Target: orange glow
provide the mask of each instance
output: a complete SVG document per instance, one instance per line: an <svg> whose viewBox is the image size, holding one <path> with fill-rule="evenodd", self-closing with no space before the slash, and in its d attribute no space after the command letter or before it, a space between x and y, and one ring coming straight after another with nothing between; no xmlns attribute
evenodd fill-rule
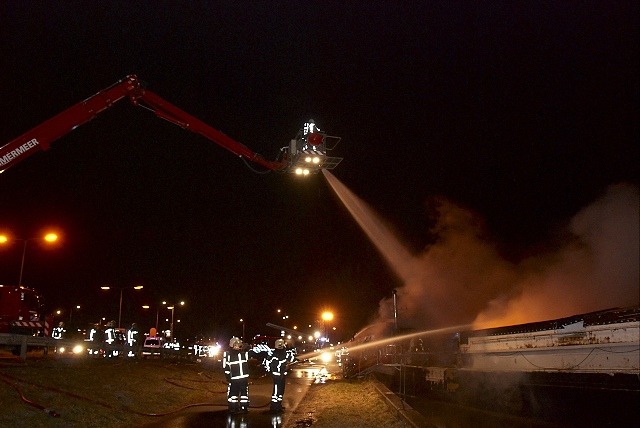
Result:
<svg viewBox="0 0 640 428"><path fill-rule="evenodd" d="M322 319L325 321L331 321L333 318L333 313L332 313L328 311L322 313Z"/></svg>
<svg viewBox="0 0 640 428"><path fill-rule="evenodd" d="M11 241L22 241L24 242L36 240L43 239L48 242L52 243L58 240L58 235L54 233L49 233L41 237L24 239L16 238L4 234L0 235L0 244L8 243Z"/></svg>

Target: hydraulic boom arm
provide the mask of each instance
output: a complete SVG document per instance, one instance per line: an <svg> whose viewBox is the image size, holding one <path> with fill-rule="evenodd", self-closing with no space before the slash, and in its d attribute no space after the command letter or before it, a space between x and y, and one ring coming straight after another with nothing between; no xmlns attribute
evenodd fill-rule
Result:
<svg viewBox="0 0 640 428"><path fill-rule="evenodd" d="M94 118L100 113L127 96L132 104L150 110L157 116L195 133L200 134L238 156L259 164L271 171L285 172L300 167L303 146L307 141L307 137L301 134L287 147L283 148L284 154L280 161L269 161L257 153L173 105L152 92L141 87L139 80L135 75L129 75L124 79L56 115L0 148L0 173L40 150L47 150L51 143ZM316 138L311 139L314 146L321 155L321 162L309 161L313 173L322 168L332 169L342 159L326 157L325 138L333 138L317 132ZM332 161L324 164L323 159Z"/></svg>

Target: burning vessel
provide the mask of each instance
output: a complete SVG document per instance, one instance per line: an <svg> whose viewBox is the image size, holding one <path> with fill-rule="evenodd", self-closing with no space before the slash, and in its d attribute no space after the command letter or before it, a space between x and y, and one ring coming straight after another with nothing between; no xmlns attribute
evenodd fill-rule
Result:
<svg viewBox="0 0 640 428"><path fill-rule="evenodd" d="M601 422L622 424L640 417L637 403L640 396L640 306L610 309L546 321L478 330L453 331L449 329L426 332L399 329L391 322L369 326L356 335L340 352L345 376L359 376L373 372L393 389L409 397L420 397L558 423L584 423L592 427Z"/></svg>

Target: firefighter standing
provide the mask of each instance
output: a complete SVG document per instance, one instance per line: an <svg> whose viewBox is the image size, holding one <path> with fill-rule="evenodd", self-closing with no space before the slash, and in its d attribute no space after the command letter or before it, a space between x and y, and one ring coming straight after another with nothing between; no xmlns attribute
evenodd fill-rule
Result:
<svg viewBox="0 0 640 428"><path fill-rule="evenodd" d="M129 351L127 355L129 357L134 357L135 355L134 349L137 348L138 344L138 331L136 323L132 323L131 327L127 332L127 343L129 347Z"/></svg>
<svg viewBox="0 0 640 428"><path fill-rule="evenodd" d="M110 321L107 325L107 327L105 331L105 335L104 340L108 345L112 345L115 344L116 338L115 325L115 321ZM111 346L108 346L105 352L104 356L108 356L109 358L113 356L117 356L117 351L112 349Z"/></svg>
<svg viewBox="0 0 640 428"><path fill-rule="evenodd" d="M100 354L101 345L103 340L103 332L99 324L94 324L96 325L92 325L89 331L89 336L87 340L92 343L89 346L89 354L97 356Z"/></svg>
<svg viewBox="0 0 640 428"><path fill-rule="evenodd" d="M62 339L65 331L63 322L59 322L59 325L53 328L51 336L55 339L58 340ZM55 347L55 352L59 351L58 350L57 344Z"/></svg>
<svg viewBox="0 0 640 428"><path fill-rule="evenodd" d="M248 386L249 368L248 364L249 356L249 352L242 349L242 341L236 337L232 337L229 343L230 350L225 352L223 358L223 367L228 384L228 409L230 413L248 413L249 398L248 395Z"/></svg>
<svg viewBox="0 0 640 428"><path fill-rule="evenodd" d="M62 339L65 331L64 326L64 322L59 322L59 325L53 328L52 335L53 338L56 339Z"/></svg>
<svg viewBox="0 0 640 428"><path fill-rule="evenodd" d="M286 382L287 364L292 363L296 360L296 353L295 349L286 349L284 339L277 339L275 342L275 349L268 351L268 355L263 361L263 365L267 372L271 372L273 383L273 389L271 398L270 411L275 413L283 411L282 401Z"/></svg>

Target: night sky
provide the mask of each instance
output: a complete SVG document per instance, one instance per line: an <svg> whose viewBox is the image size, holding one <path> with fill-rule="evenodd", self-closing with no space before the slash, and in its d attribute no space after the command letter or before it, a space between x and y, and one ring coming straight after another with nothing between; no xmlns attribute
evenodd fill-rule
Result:
<svg viewBox="0 0 640 428"><path fill-rule="evenodd" d="M408 251L417 255L438 241L437 202L445 200L483 220L483 236L505 263L518 264L536 254L551 252L576 214L605 195L610 186L624 183L637 200L639 152L639 7L637 2L424 2L231 1L65 2L15 1L0 5L1 146L51 117L131 73L139 76L149 90L271 160L311 117L323 131L343 139L331 154L345 158L332 174L381 216ZM108 111L0 175L0 231L29 239L54 226L62 237L55 248L45 248L36 241L28 241L22 283L44 294L48 311L82 305L73 315L77 322L97 322L99 318L118 319L119 291L102 292L99 286L128 287L144 285L143 291L123 290L123 324L153 325L160 300L187 302L175 312L184 333L221 337L241 334L240 318L246 319L246 335L278 333L263 325L278 322L277 308L289 315L288 326L312 324L326 308L335 314L336 337L348 338L378 314L379 302L404 284L345 208L321 173L305 179L290 174L256 174L230 152L123 100ZM22 243L0 247L0 284L17 284L20 270ZM473 319L481 307L462 317ZM638 304L626 297L619 304Z"/></svg>

